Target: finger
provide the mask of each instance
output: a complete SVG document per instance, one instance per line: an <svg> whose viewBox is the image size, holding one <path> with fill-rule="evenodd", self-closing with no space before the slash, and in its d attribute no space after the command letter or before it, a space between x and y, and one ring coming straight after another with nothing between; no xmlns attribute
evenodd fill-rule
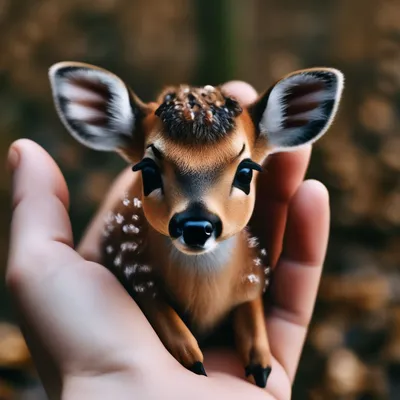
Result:
<svg viewBox="0 0 400 400"><path fill-rule="evenodd" d="M100 244L102 229L105 217L109 210L113 208L116 203L120 200L122 194L133 184L134 176L131 172L130 168L126 168L117 178L101 205L85 232L77 249L80 254L87 260L98 262L101 260ZM242 105L247 105L253 102L257 97L257 91L250 85L241 81L231 81L224 84L222 88L226 93L236 97Z"/></svg>
<svg viewBox="0 0 400 400"><path fill-rule="evenodd" d="M56 396L60 387L60 377L53 357L41 343L34 332L26 328L30 325L25 314L26 308L22 299L26 290L40 275L38 268L44 267L62 259L66 260L75 256L71 248L72 244L72 235L71 228L67 213L69 203L68 192L65 182L59 170L55 168L50 158L39 146L28 140L19 140L11 146L8 159L9 163L8 168L13 174L12 206L14 210L12 220L9 257L6 275L6 281L20 313L22 329L41 378L50 383L47 387L49 396ZM41 306L33 302L32 307ZM47 288L42 286L42 292Z"/></svg>
<svg viewBox="0 0 400 400"><path fill-rule="evenodd" d="M244 106L248 106L256 100L258 96L257 92L251 85L247 83L242 81L235 80L233 81L229 81L222 85L222 89L225 93L234 97Z"/></svg>
<svg viewBox="0 0 400 400"><path fill-rule="evenodd" d="M14 208L11 233L11 245L7 273L7 283L22 320L22 324L36 364L47 383L52 384L54 377L49 372L48 363L65 374L95 373L125 368L129 365L144 366L157 356L157 366L162 364L164 351L156 335L139 309L115 278L102 266L87 262L73 250L71 229L66 208L67 188L60 172L53 160L41 147L30 141L19 141L12 146L19 159L13 176L13 198Z"/></svg>
<svg viewBox="0 0 400 400"><path fill-rule="evenodd" d="M11 278L20 273L36 273L36 271L27 270L21 271L22 267L29 264L28 260L33 262L32 257L40 256L42 262L49 264L60 257L67 256L76 260L77 256L73 250L73 243L72 232L67 210L68 206L68 191L64 180L60 172L48 154L36 144L28 140L21 140L13 144L10 149L10 158L15 160L14 165L12 200L13 214L11 228L10 259L7 274ZM52 251L57 248L57 252Z"/></svg>
<svg viewBox="0 0 400 400"><path fill-rule="evenodd" d="M255 208L251 222L251 226L255 233L268 250L268 257L271 266L275 266L281 252L283 239L286 223L288 207L292 197L304 179L309 162L311 153L311 146L307 146L294 152L282 153L274 154L268 157L264 172L261 174L257 183L257 195Z"/></svg>
<svg viewBox="0 0 400 400"><path fill-rule="evenodd" d="M329 229L329 201L327 189L319 182L311 180L303 183L290 203L287 227L284 240L283 251L274 274L271 289L271 299L272 303L267 320L270 343L273 354L283 366L292 381L295 374L314 306L319 284L322 268L327 246Z"/></svg>

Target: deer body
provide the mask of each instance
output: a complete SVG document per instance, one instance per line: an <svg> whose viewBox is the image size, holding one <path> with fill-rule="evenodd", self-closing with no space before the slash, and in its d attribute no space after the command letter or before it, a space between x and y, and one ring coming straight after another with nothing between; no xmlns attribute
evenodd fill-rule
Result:
<svg viewBox="0 0 400 400"><path fill-rule="evenodd" d="M245 302L254 300L264 292L268 284L269 274L266 250L259 248L257 239L251 236L247 229L226 240L216 251L195 256L187 255L176 250L166 238L153 229L148 223L143 212L140 197L141 191L133 191L125 194L114 211L108 215L104 234L104 264L123 281L131 294L139 304L144 301L150 302L157 296L162 296L176 304L182 312L189 315L193 326L199 334L205 333L212 328L235 307ZM129 228L130 224L138 229Z"/></svg>
<svg viewBox="0 0 400 400"><path fill-rule="evenodd" d="M316 140L326 132L336 114L343 87L343 76L339 71L327 68L311 69L294 72L274 84L251 106L244 108L232 97L212 86L196 87L182 85L165 89L154 103L145 104L115 75L98 67L77 63L59 63L50 68L50 79L57 111L66 129L82 144L99 151L115 151L131 164L137 177L106 218L102 245L104 265L115 274L145 314L165 346L180 363L197 374L206 375L203 365L203 355L195 338L213 330L227 315L232 313L238 351L245 367L245 374L259 386L265 387L272 366L264 315L263 294L268 285L270 272L266 252L251 235L248 225L254 208L256 178L268 156L275 152L289 151Z"/></svg>

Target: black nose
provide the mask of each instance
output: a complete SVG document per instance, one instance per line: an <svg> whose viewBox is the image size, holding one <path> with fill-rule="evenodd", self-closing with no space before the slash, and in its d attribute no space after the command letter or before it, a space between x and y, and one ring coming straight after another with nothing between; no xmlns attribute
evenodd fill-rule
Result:
<svg viewBox="0 0 400 400"><path fill-rule="evenodd" d="M213 233L214 229L213 225L208 221L203 221L187 220L183 225L182 230L182 234L184 241L188 246L193 247L200 247L204 246L205 242L210 238Z"/></svg>
<svg viewBox="0 0 400 400"><path fill-rule="evenodd" d="M219 217L216 215L207 211L207 209L200 204L192 204L188 209L183 212L175 214L171 219L169 225L169 233L172 239L176 239L182 236L182 238L187 246L196 247L203 247L207 240L212 236L218 238L222 232L222 223Z"/></svg>

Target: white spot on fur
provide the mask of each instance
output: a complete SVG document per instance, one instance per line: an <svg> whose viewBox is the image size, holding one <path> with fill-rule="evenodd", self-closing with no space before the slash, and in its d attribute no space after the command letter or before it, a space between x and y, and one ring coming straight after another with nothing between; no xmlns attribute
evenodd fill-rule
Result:
<svg viewBox="0 0 400 400"><path fill-rule="evenodd" d="M153 287L154 286L154 282L152 281L148 281L147 284L148 287Z"/></svg>
<svg viewBox="0 0 400 400"><path fill-rule="evenodd" d="M139 215L135 214L132 215L132 220L138 221L139 219Z"/></svg>
<svg viewBox="0 0 400 400"><path fill-rule="evenodd" d="M111 224L114 220L115 214L112 212L108 212L105 217L105 223L107 224Z"/></svg>
<svg viewBox="0 0 400 400"><path fill-rule="evenodd" d="M262 248L260 252L261 256L265 257L266 255L267 257L267 252L265 248L263 248L263 250Z"/></svg>
<svg viewBox="0 0 400 400"><path fill-rule="evenodd" d="M135 242L124 242L120 244L121 251L136 251L138 247L138 244Z"/></svg>
<svg viewBox="0 0 400 400"><path fill-rule="evenodd" d="M121 265L122 259L121 254L118 254L116 258L114 260L114 266L118 267L119 266Z"/></svg>
<svg viewBox="0 0 400 400"><path fill-rule="evenodd" d="M129 265L125 267L124 272L124 273L128 278L136 273L137 268L137 264L133 264L135 265Z"/></svg>
<svg viewBox="0 0 400 400"><path fill-rule="evenodd" d="M265 292L269 284L270 280L270 274L271 270L269 266L268 266L264 268L264 275L265 279L264 283L263 292Z"/></svg>
<svg viewBox="0 0 400 400"><path fill-rule="evenodd" d="M247 276L247 280L251 283L259 283L259 278L258 276L254 274L251 274Z"/></svg>
<svg viewBox="0 0 400 400"><path fill-rule="evenodd" d="M147 273L151 272L151 270L152 270L150 266L146 265L142 265L138 267L138 271L140 272Z"/></svg>
<svg viewBox="0 0 400 400"><path fill-rule="evenodd" d="M133 201L133 203L136 208L140 208L142 207L142 203L138 198L134 198Z"/></svg>
<svg viewBox="0 0 400 400"><path fill-rule="evenodd" d="M118 224L122 224L122 223L124 220L125 219L124 216L119 213L115 216L115 219Z"/></svg>
<svg viewBox="0 0 400 400"><path fill-rule="evenodd" d="M109 237L111 233L114 229L114 225L113 224L115 215L112 213L108 213L105 218L105 224L103 230L103 236L105 237Z"/></svg>
<svg viewBox="0 0 400 400"><path fill-rule="evenodd" d="M110 245L109 244L106 248L106 252L109 254L111 254L114 250L112 246Z"/></svg>
<svg viewBox="0 0 400 400"><path fill-rule="evenodd" d="M250 248L254 248L258 246L259 244L258 238L254 237L250 237L248 240L248 244Z"/></svg>
<svg viewBox="0 0 400 400"><path fill-rule="evenodd" d="M128 198L124 198L122 202L124 206L129 206L130 204L130 200Z"/></svg>
<svg viewBox="0 0 400 400"><path fill-rule="evenodd" d="M133 288L135 292L140 293L146 292L145 291L146 289L144 285L135 285Z"/></svg>
<svg viewBox="0 0 400 400"><path fill-rule="evenodd" d="M256 266L260 266L262 265L262 261L261 259L257 257L257 258L254 259L254 263Z"/></svg>
<svg viewBox="0 0 400 400"><path fill-rule="evenodd" d="M134 225L132 224L125 224L127 225L123 225L122 229L124 233L134 233L136 234L140 232L140 229Z"/></svg>

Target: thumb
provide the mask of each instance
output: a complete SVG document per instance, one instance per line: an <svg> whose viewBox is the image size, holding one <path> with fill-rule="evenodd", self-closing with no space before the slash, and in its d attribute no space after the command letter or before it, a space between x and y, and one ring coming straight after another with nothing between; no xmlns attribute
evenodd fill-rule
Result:
<svg viewBox="0 0 400 400"><path fill-rule="evenodd" d="M8 160L8 168L12 175L12 207L13 211L11 227L11 240L7 275L8 283L20 283L21 278L29 281L29 277L37 272L31 270L33 265L42 266L51 264L51 258L56 254L60 260L61 253L52 251L60 243L71 256L77 257L71 248L73 247L72 231L68 215L69 198L66 183L59 169L51 157L38 145L32 141L23 139L12 144L9 151Z"/></svg>
<svg viewBox="0 0 400 400"><path fill-rule="evenodd" d="M67 212L69 200L67 186L60 171L53 160L40 146L29 140L19 140L10 146L7 162L7 167L12 176L12 219L9 257L6 273L6 282L13 298L19 315L23 331L40 376L47 382L46 388L50 397L59 397L60 383L52 352L48 352L42 344L48 342L48 323L40 324L45 304L50 303L47 297L43 303L38 300L38 292L45 296L49 289L44 282L43 275L54 275L54 270L61 260L65 262L76 259L78 255L72 250L72 232ZM31 328L36 326L36 330Z"/></svg>

